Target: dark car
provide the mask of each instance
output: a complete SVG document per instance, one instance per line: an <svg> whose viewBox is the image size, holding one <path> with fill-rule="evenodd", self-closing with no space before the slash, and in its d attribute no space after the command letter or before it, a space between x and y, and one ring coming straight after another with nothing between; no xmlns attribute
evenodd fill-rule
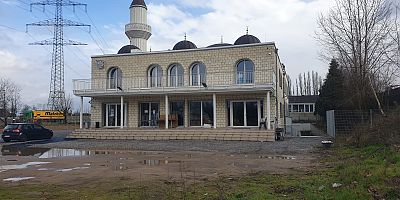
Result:
<svg viewBox="0 0 400 200"><path fill-rule="evenodd" d="M24 123L14 123L6 126L3 131L2 138L5 142L9 142L13 140L21 141L34 140L51 139L53 136L53 131L36 124Z"/></svg>

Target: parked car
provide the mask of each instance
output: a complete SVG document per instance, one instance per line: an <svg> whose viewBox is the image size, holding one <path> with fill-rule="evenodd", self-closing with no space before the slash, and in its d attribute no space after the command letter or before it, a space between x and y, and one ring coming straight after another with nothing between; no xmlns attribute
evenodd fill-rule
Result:
<svg viewBox="0 0 400 200"><path fill-rule="evenodd" d="M2 138L5 142L9 142L14 140L21 141L34 140L51 139L53 136L53 131L49 129L47 129L37 124L25 123L12 123L14 124L10 124L5 127L2 134Z"/></svg>

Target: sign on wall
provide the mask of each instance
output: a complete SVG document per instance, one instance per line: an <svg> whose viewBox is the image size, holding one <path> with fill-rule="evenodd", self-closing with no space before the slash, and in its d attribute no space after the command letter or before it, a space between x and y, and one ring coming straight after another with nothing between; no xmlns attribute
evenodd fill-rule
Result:
<svg viewBox="0 0 400 200"><path fill-rule="evenodd" d="M62 120L66 117L65 116L63 111L57 111L46 110L42 111L33 111L33 114L34 120L40 120L38 119L45 120Z"/></svg>

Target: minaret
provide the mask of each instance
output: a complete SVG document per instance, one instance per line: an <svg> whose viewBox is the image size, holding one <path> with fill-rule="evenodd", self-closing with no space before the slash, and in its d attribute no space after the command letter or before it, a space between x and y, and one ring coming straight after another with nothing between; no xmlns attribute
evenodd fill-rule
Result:
<svg viewBox="0 0 400 200"><path fill-rule="evenodd" d="M147 7L144 1L145 0L133 0L130 7L130 23L126 25L125 30L125 32L127 36L130 40L131 45L137 46L141 51L146 52L147 50L147 43L152 34L151 32L151 28L152 27L147 24Z"/></svg>

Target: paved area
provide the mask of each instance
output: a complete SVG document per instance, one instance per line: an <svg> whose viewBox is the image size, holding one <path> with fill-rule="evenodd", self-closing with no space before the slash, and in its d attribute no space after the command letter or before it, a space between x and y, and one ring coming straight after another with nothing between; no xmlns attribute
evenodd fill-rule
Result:
<svg viewBox="0 0 400 200"><path fill-rule="evenodd" d="M284 154L303 154L311 151L315 147L319 147L324 137L297 138L288 138L284 141L270 142L251 142L229 141L189 141L185 140L163 141L144 141L122 140L65 140L65 138L71 131L56 131L52 140L35 141L31 141L24 143L20 142L14 143L9 143L6 145L22 145L30 147L50 148L79 149L91 150L95 149L108 150L128 150L151 151L189 151L212 152L236 153L240 154L253 153Z"/></svg>

